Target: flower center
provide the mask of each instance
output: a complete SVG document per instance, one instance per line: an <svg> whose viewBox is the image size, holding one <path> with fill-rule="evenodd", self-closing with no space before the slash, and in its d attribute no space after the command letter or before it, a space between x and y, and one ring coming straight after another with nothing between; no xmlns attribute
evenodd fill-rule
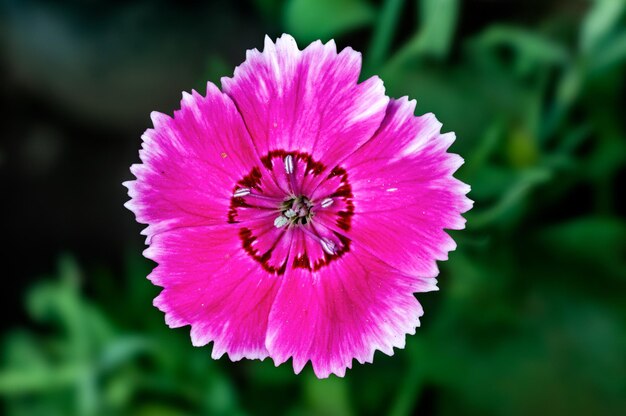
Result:
<svg viewBox="0 0 626 416"><path fill-rule="evenodd" d="M313 203L305 196L296 196L298 197L291 198L282 203L280 209L281 213L274 221L274 225L278 228L288 225L304 225L309 222L314 214L312 210Z"/></svg>
<svg viewBox="0 0 626 416"><path fill-rule="evenodd" d="M331 170L305 153L276 150L262 158L260 166L255 166L234 186L228 217L228 223L238 226L243 249L267 271L279 275L284 274L288 267L301 268L316 271L349 251L350 240L345 233L350 230L351 218L354 213L353 196L346 171L339 166Z"/></svg>

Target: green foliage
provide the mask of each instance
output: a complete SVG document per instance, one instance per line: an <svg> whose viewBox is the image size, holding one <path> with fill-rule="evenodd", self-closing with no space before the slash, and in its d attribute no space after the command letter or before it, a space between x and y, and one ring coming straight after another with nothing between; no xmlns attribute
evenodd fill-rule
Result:
<svg viewBox="0 0 626 416"><path fill-rule="evenodd" d="M446 129L458 134L453 149L467 159L457 176L472 185L473 210L467 214L467 231L452 233L459 247L441 267L440 293L418 295L427 310L420 329L393 358L377 353L373 365L357 365L342 379L316 380L309 366L297 377L287 364L277 368L271 362L210 360L210 348L192 348L187 329L168 330L161 313L149 305L158 291L145 278L151 266L137 254L129 256L125 276L93 271L85 276L71 258L62 257L56 277L41 280L28 293L25 306L40 331L15 330L4 335L0 373L0 393L8 415L77 415L284 414L297 415L412 414L418 411L447 415L626 414L626 302L626 223L620 201L626 169L626 131L623 123L626 52L625 1L596 0L579 20L549 16L539 27L523 27L499 21L467 39L456 36L463 1L418 1L418 24L402 37L396 27L409 3L396 0L383 1L378 15L373 3L358 0L328 1L291 0L284 3L262 0L255 3L265 18L280 8L286 28L303 44L314 39L336 37L372 26L370 48L364 52L367 74L382 74L389 95L417 97L419 113L434 111ZM208 56L209 76L215 79L229 67L221 56Z"/></svg>
<svg viewBox="0 0 626 416"><path fill-rule="evenodd" d="M418 17L419 27L411 37L388 62L382 69L388 72L390 76L403 64L410 60L427 58L442 59L449 53L459 13L459 0L418 0L419 13ZM374 62L379 65L383 62Z"/></svg>
<svg viewBox="0 0 626 416"><path fill-rule="evenodd" d="M368 67L379 67L386 57L387 53L392 41L393 32L398 20L403 4L403 0L391 0L386 2L381 14L381 16L378 20L372 37L372 41L367 59Z"/></svg>
<svg viewBox="0 0 626 416"><path fill-rule="evenodd" d="M326 40L350 30L370 24L374 20L375 10L367 2L358 0L288 0L285 9L285 24L287 31L293 35L303 43L307 43L319 39Z"/></svg>
<svg viewBox="0 0 626 416"><path fill-rule="evenodd" d="M586 53L591 53L595 50L601 48L603 43L614 29L619 25L626 3L624 0L594 0L594 4L583 23L581 30L581 49Z"/></svg>

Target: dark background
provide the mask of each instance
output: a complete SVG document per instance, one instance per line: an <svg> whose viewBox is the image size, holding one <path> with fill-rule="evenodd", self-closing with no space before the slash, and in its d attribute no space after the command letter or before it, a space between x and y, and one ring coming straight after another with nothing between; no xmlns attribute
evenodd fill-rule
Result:
<svg viewBox="0 0 626 416"><path fill-rule="evenodd" d="M267 0L229 2L101 1L0 1L0 102L3 108L0 138L0 190L3 288L0 293L4 314L0 390L7 414L414 414L626 414L626 231L624 193L626 189L626 76L626 11L623 0L572 1L472 0L463 1ZM427 310L420 330L394 358L377 353L374 365L358 366L343 379L315 380L309 367L299 376L293 376L288 364L276 369L269 362L211 362L208 348L191 348L187 329L168 330L150 300L159 292L144 277L153 265L141 258L143 239L131 213L122 207L127 198L121 183L131 178L128 167L137 162L141 133L150 126L149 112L155 110L171 114L179 105L181 91L203 90L207 79L217 83L245 59L245 49L262 48L264 34L275 38L285 31L295 36L301 48L314 39L335 38L340 48L350 46L364 53L364 75L380 74L390 96L417 98L419 114L431 111L459 138L452 149L467 159L457 176L471 185L475 208L467 214L468 230L453 234L460 247L441 268L440 292L418 296Z"/></svg>

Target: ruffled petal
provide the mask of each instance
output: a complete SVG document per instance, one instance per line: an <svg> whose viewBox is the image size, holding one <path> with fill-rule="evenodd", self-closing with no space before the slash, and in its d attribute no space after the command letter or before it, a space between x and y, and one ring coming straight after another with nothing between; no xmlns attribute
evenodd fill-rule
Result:
<svg viewBox="0 0 626 416"><path fill-rule="evenodd" d="M316 160L323 160L331 170L339 158L352 152L373 135L383 119L388 102L382 81L375 76L357 85L361 67L361 54L348 47L338 54L333 40L324 45L319 41L313 43L303 50L299 50L294 39L288 35L283 35L275 44L266 38L264 51L252 50L248 52L245 63L236 68L233 78L222 78L223 91L233 98L244 119L260 155L264 155L273 150L297 150L311 154Z"/></svg>
<svg viewBox="0 0 626 416"><path fill-rule="evenodd" d="M176 111L173 118L159 113L152 113L154 128L145 131L140 157L143 163L132 165L131 170L137 180L125 182L131 200L126 203L127 207L136 214L137 221L150 225L142 232L150 238L156 233L180 227L225 223L234 185L259 161L250 138L243 122L232 100L214 85L208 83L206 98L193 91L191 95L184 92L180 110Z"/></svg>
<svg viewBox="0 0 626 416"><path fill-rule="evenodd" d="M143 253L158 264L149 277L152 283L165 287L153 303L166 314L166 323L171 327L191 325L191 338L194 346L202 346L213 341L212 357L217 359L226 352L233 361L243 358L264 359L268 354L265 344L268 317L277 289L277 277L266 273L242 248L237 228L230 225L181 228L154 235L151 246Z"/></svg>
<svg viewBox="0 0 626 416"><path fill-rule="evenodd" d="M333 373L341 377L355 358L359 363L372 362L376 349L392 356L394 347L404 348L406 334L413 334L422 314L422 308L412 293L437 289L434 282L415 279L389 267L357 246L353 246L350 252L316 272L311 272L301 268L290 268L284 276L269 318L266 347L277 366L292 357L294 370L298 374L309 360L317 377L324 378Z"/></svg>
<svg viewBox="0 0 626 416"><path fill-rule="evenodd" d="M392 100L380 129L372 139L342 162L349 174L355 203L355 214L352 220L352 228L348 236L375 256L408 274L423 277L438 275L438 271L435 260L447 260L447 253L456 247L454 241L443 230L464 228L465 221L461 215L472 207L472 202L465 196L470 187L451 176L464 161L460 156L445 152L454 140L454 133L440 134L441 125L431 113L420 117L414 117L415 102L404 99Z"/></svg>
<svg viewBox="0 0 626 416"><path fill-rule="evenodd" d="M263 52L249 50L246 61L236 69L233 78L223 78L224 94L209 82L205 98L196 93L184 94L180 109L173 118L153 112L154 128L145 132L140 156L143 163L131 166L137 180L126 182L131 200L126 204L147 227L143 232L150 246L144 254L159 264L148 277L163 289L153 303L165 313L165 321L170 327L191 326L192 345L201 346L213 342L213 358L226 354L233 360L271 357L277 365L291 358L296 374L310 361L317 377L343 376L353 361L372 362L376 349L390 355L404 344L406 334L414 334L423 310L412 293L436 290L437 260L443 260L456 245L444 230L464 228L462 214L473 205L465 195L470 188L452 176L463 160L447 151L455 135L440 133L441 124L431 115L414 117L415 103L404 99L388 101L381 80L375 77L358 84L362 56L348 47L338 54L334 43L315 42L300 52L293 38L285 34L274 44L267 38Z"/></svg>

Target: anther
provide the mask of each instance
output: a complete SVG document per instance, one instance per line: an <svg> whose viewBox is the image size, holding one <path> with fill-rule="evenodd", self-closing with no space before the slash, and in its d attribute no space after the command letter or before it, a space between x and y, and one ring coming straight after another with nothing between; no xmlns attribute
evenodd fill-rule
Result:
<svg viewBox="0 0 626 416"><path fill-rule="evenodd" d="M335 243L330 240L326 238L320 238L320 242L324 251L329 254L332 255L336 254L336 248Z"/></svg>
<svg viewBox="0 0 626 416"><path fill-rule="evenodd" d="M274 221L274 225L276 228L280 228L286 225L289 221L290 220L286 217L281 215L282 216L278 216Z"/></svg>
<svg viewBox="0 0 626 416"><path fill-rule="evenodd" d="M297 193L297 191L295 179L293 174L294 170L294 159L292 155L287 155L284 159L284 165L286 173L288 177L289 185L292 193Z"/></svg>
<svg viewBox="0 0 626 416"><path fill-rule="evenodd" d="M321 201L321 207L324 208L330 207L333 203L334 202L332 198L325 198L325 199Z"/></svg>
<svg viewBox="0 0 626 416"><path fill-rule="evenodd" d="M293 157L292 155L287 155L284 160L286 174L292 174L294 170L294 166Z"/></svg>
<svg viewBox="0 0 626 416"><path fill-rule="evenodd" d="M293 209L289 209L284 212L285 217L289 218L293 218L297 213Z"/></svg>
<svg viewBox="0 0 626 416"><path fill-rule="evenodd" d="M333 255L337 253L337 248L334 242L327 238L318 236L318 235L305 227L302 227L301 230L306 234L316 241L320 243L324 251L329 254Z"/></svg>
<svg viewBox="0 0 626 416"><path fill-rule="evenodd" d="M247 196L251 198L255 198L268 201L275 203L280 203L284 201L278 198L256 193L252 193L252 190L249 188L238 188L233 195L235 197L243 197Z"/></svg>
<svg viewBox="0 0 626 416"><path fill-rule="evenodd" d="M242 197L246 196L250 194L250 189L248 188L238 188L234 193L234 197Z"/></svg>

